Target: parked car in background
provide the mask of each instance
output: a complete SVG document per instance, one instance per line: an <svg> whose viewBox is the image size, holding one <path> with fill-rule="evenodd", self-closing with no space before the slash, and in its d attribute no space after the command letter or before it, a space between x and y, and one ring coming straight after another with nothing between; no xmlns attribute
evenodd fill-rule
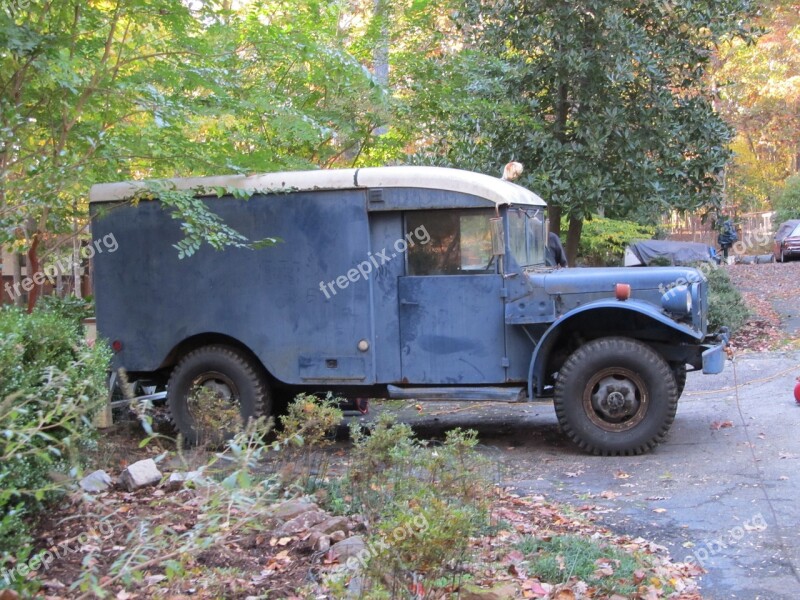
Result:
<svg viewBox="0 0 800 600"><path fill-rule="evenodd" d="M796 256L800 256L800 219L786 221L781 224L775 236L773 251L776 261L784 262L788 259Z"/></svg>

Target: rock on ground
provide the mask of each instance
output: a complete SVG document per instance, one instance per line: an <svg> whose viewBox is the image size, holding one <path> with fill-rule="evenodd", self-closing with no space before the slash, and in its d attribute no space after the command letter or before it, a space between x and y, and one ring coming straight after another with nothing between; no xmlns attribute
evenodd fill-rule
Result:
<svg viewBox="0 0 800 600"><path fill-rule="evenodd" d="M160 482L162 475L153 459L144 459L130 465L121 473L120 481L130 492Z"/></svg>
<svg viewBox="0 0 800 600"><path fill-rule="evenodd" d="M91 493L98 493L106 490L112 485L112 478L103 470L97 470L81 479L79 483L80 487L85 491Z"/></svg>

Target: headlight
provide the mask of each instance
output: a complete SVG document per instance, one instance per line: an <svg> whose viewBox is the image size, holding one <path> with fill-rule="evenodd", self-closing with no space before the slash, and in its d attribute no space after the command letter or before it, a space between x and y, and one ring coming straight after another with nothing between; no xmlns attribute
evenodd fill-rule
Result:
<svg viewBox="0 0 800 600"><path fill-rule="evenodd" d="M683 316L691 314L692 310L692 295L687 285L683 285L670 288L662 297L661 303L663 308L670 313Z"/></svg>

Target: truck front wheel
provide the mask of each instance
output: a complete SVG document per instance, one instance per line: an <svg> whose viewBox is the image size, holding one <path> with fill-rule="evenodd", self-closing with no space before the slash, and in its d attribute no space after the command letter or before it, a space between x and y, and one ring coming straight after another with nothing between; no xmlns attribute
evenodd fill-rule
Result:
<svg viewBox="0 0 800 600"><path fill-rule="evenodd" d="M665 438L674 419L677 408L678 392L675 378L669 365L659 354L646 344L629 338L609 337L591 341L578 348L566 361L559 372L554 392L554 402L557 416L562 429L571 440L588 453L605 455L635 455L649 451Z"/></svg>
<svg viewBox="0 0 800 600"><path fill-rule="evenodd" d="M182 358L170 376L167 390L168 404L176 426L190 444L207 443L218 444L230 437L250 420L269 413L270 405L269 389L265 376L254 360L237 348L221 345L210 345L194 350Z"/></svg>
<svg viewBox="0 0 800 600"><path fill-rule="evenodd" d="M674 376L677 388L677 394L678 398L680 398L684 390L687 379L687 370L685 364L673 364L672 367L673 376Z"/></svg>

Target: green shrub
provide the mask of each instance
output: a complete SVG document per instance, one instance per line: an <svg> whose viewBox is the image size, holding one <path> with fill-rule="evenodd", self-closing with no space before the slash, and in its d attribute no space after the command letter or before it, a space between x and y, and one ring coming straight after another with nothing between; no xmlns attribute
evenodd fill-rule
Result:
<svg viewBox="0 0 800 600"><path fill-rule="evenodd" d="M800 218L800 175L794 175L786 180L783 189L774 202L774 207L776 214L774 218L774 222L776 226L787 220Z"/></svg>
<svg viewBox="0 0 800 600"><path fill-rule="evenodd" d="M66 317L58 311L52 312L40 309L29 315L14 309L2 309L0 315L0 414L0 567L5 565L15 552L18 558L28 539L27 515L34 515L44 504L62 491L65 478L57 475L69 473L78 465L81 452L94 443L92 419L105 398L105 378L109 355L108 349L99 344L93 347L88 346L74 320ZM0 588L6 583L0 579Z"/></svg>
<svg viewBox="0 0 800 600"><path fill-rule="evenodd" d="M298 394L289 405L286 414L280 417L282 428L272 446L274 450L279 451L278 468L281 484L288 495L299 494L322 493L321 487L327 478L329 470L329 454L320 450L331 443L335 437L336 429L343 419L343 413L339 406L341 400L330 393L323 399L311 394Z"/></svg>
<svg viewBox="0 0 800 600"><path fill-rule="evenodd" d="M370 535L367 540L369 551L362 564L370 597L379 597L390 588L394 590L425 582L425 588L449 582L460 576L458 567L470 558L470 541L489 525L489 503L492 484L488 476L491 463L476 451L476 432L456 429L447 433L444 442L433 447L414 438L411 428L405 424L396 424L391 416L382 414L368 436L357 423L350 428L354 444L348 480L352 505L365 516Z"/></svg>
<svg viewBox="0 0 800 600"><path fill-rule="evenodd" d="M62 297L55 295L46 295L40 297L37 303L37 308L42 311L63 317L68 322L72 323L75 328L76 333L80 335L83 330L82 321L87 318L92 317L94 313L94 307L93 302L89 299L80 298L70 295Z"/></svg>
<svg viewBox="0 0 800 600"><path fill-rule="evenodd" d="M619 266L623 264L623 257L626 246L634 241L644 239L652 239L656 233L656 228L651 226L645 226L631 221L615 220L595 216L591 219L584 222L578 250L578 259L591 266Z"/></svg>
<svg viewBox="0 0 800 600"><path fill-rule="evenodd" d="M709 282L708 309L708 331L716 331L723 326L727 326L733 334L739 331L750 317L750 313L740 292L733 284L726 270L720 267L710 269L705 265L701 268Z"/></svg>

